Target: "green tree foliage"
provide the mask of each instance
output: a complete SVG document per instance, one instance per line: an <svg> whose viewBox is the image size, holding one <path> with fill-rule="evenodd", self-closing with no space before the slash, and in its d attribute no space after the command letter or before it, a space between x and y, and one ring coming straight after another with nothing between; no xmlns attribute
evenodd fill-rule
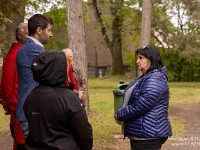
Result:
<svg viewBox="0 0 200 150"><path fill-rule="evenodd" d="M177 1L171 1L174 7L175 8L170 11L175 17L176 15L178 26L176 26L176 30L172 30L175 32L168 32L173 36L168 36L168 38L171 42L167 45L171 46L165 54L164 57L167 55L166 65L168 69L169 75L169 79L172 81L200 81L200 71L199 67L200 63L200 43L199 45L200 37L200 21L199 23L200 15L199 11L200 7L200 2L193 0L189 1L183 0L179 0Z"/></svg>
<svg viewBox="0 0 200 150"><path fill-rule="evenodd" d="M130 65L128 69L132 72L133 72L137 69L136 66L136 61L137 57L135 53L130 53L130 51L127 55L125 60L130 62Z"/></svg>
<svg viewBox="0 0 200 150"><path fill-rule="evenodd" d="M165 65L167 66L169 78L170 81L200 81L200 43L200 2L196 0L152 0L153 7L152 14L151 44L158 47L164 60ZM121 54L123 49L128 51L124 38L131 36L132 41L135 45L134 49L137 49L139 45L138 39L140 38L142 12L141 14L142 0L110 0L102 1L98 1L98 14L101 18L102 24L101 24L103 36L107 41L107 45L113 50L117 50L113 46L117 44ZM44 13L49 16L52 17L55 23L53 29L53 37L47 45L45 45L45 49L50 50L60 50L67 46L67 37L65 0L20 0L10 1L1 0L0 5L0 30L3 35L7 29L8 31L7 25L11 23L13 14L23 14L24 6L26 6L26 10L30 16L37 12ZM134 71L135 67L135 54L128 52L126 61L131 62L130 69ZM176 25L171 22L172 16L176 18ZM84 11L86 12L88 8L85 2L83 5ZM106 34L108 29L114 32ZM87 16L85 15L86 22L89 23ZM1 47L6 43L0 42ZM109 10L108 13L103 13L105 10ZM116 54L117 51L113 51L112 55ZM113 42L118 40L118 44ZM119 67L118 63L115 68ZM123 64L123 61L119 63Z"/></svg>
<svg viewBox="0 0 200 150"><path fill-rule="evenodd" d="M137 41L140 30L140 26L138 23L138 19L142 19L136 15L141 15L141 12L136 9L132 9L135 5L137 1L135 0L126 1L122 0L116 0L102 1L92 0L95 12L96 17L101 29L102 35L107 46L110 50L112 57L112 74L115 75L120 75L124 74L124 70L122 56L122 50L128 51L127 46L126 44L130 44L131 43L126 43L125 39L131 35L133 35L133 41Z"/></svg>
<svg viewBox="0 0 200 150"><path fill-rule="evenodd" d="M36 13L39 13L43 14L49 12L49 11L61 8L64 8L65 6L65 0L52 0L54 1L50 0L24 0L22 1L27 1L26 8L26 14L27 16L31 16Z"/></svg>
<svg viewBox="0 0 200 150"><path fill-rule="evenodd" d="M171 0L164 0L166 1L158 0L153 0L152 23L151 44L158 47L164 60L164 62L168 70L169 80L172 81L200 81L200 71L199 67L200 61L200 43L199 45L200 37L200 21L199 23L200 15L199 11L200 7L200 3L194 0L190 1L182 0L175 1ZM172 24L171 19L172 17L176 17L177 24ZM131 61L134 57L134 54L129 54L128 57ZM141 3L138 3L138 7L137 10L141 10Z"/></svg>
<svg viewBox="0 0 200 150"><path fill-rule="evenodd" d="M180 56L181 55L177 52L172 52L168 54L163 54L162 56L164 59L165 64L168 70L168 75L169 81L189 81L187 82L196 81L200 82L200 62L199 57L195 56L192 57Z"/></svg>
<svg viewBox="0 0 200 150"><path fill-rule="evenodd" d="M10 43L12 42L13 38L12 39L13 35L13 23L16 19L17 24L23 20L22 16L23 16L25 12L24 10L26 3L26 1L24 0L14 0L16 1L10 0L1 0L0 3L0 33L1 31L0 38L0 43L1 57L4 57L7 53L7 52L10 48Z"/></svg>

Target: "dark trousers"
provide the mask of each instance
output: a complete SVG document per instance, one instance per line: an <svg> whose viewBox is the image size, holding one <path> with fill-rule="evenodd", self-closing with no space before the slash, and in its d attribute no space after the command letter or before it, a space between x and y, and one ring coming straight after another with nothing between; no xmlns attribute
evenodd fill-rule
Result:
<svg viewBox="0 0 200 150"><path fill-rule="evenodd" d="M131 150L160 150L162 145L167 139L168 138L160 138L160 139L144 140L130 140Z"/></svg>
<svg viewBox="0 0 200 150"><path fill-rule="evenodd" d="M18 144L16 148L16 150L24 150L24 144Z"/></svg>

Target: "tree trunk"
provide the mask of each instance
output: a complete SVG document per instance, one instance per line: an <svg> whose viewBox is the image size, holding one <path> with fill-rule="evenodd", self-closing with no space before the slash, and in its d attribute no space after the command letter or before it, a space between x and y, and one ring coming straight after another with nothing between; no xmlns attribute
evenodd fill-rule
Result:
<svg viewBox="0 0 200 150"><path fill-rule="evenodd" d="M152 1L150 0L143 0L142 3L143 3L142 8L142 25L141 32L140 47L142 47L146 45L149 45L150 44L151 28L151 19L152 5ZM142 73L137 70L137 76L141 75Z"/></svg>
<svg viewBox="0 0 200 150"><path fill-rule="evenodd" d="M87 61L86 52L85 37L84 22L82 6L82 0L66 0L66 8L67 20L68 38L68 46L71 50L72 49L74 57L73 66L80 69L84 76L86 80L86 84L88 85L87 74ZM90 109L89 106L89 98L88 89L87 87L85 93L87 101L85 108L87 114L88 114Z"/></svg>
<svg viewBox="0 0 200 150"><path fill-rule="evenodd" d="M122 75L126 74L124 72L123 60L122 55L122 41L121 36L122 31L123 17L122 15L118 15L120 12L122 8L123 2L122 0L116 0L115 3L113 2L112 1L113 5L111 7L111 14L114 18L112 24L112 47L110 47L111 52L112 56L113 63L112 64L112 74L115 75Z"/></svg>
<svg viewBox="0 0 200 150"><path fill-rule="evenodd" d="M121 33L122 29L123 17L119 15L118 15L122 9L123 4L123 0L118 0L114 1L110 0L111 5L112 3L111 10L111 15L113 16L112 29L112 41L109 39L108 34L103 22L102 18L101 14L102 15L98 8L97 4L97 0L92 0L93 5L95 12L94 11L97 20L101 27L102 36L104 37L104 40L111 52L112 56L112 74L115 75L122 75L126 74L124 72L123 60L122 55L122 46Z"/></svg>
<svg viewBox="0 0 200 150"><path fill-rule="evenodd" d="M146 45L149 45L150 44L151 28L151 19L152 5L152 1L150 0L143 0L142 13L142 22L141 37L140 46L142 47Z"/></svg>

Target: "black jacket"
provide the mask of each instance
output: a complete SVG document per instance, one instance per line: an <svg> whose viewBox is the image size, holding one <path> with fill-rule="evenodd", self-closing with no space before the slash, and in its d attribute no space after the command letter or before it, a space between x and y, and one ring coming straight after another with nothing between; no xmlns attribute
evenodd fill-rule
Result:
<svg viewBox="0 0 200 150"><path fill-rule="evenodd" d="M38 56L33 60L32 67L33 76L36 81L40 83L39 86L32 90L28 96L24 104L24 110L29 126L29 133L27 138L25 142L25 149L30 150L78 150L78 146L82 150L91 150L93 142L92 128L88 121L84 108L76 94L67 87L65 82L67 73L66 72L67 67L66 58L64 52L52 51L46 51Z"/></svg>

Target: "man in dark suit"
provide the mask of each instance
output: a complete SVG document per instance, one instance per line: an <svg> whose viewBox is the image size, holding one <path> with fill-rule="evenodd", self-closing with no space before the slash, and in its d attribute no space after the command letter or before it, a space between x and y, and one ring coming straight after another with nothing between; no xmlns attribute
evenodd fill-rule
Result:
<svg viewBox="0 0 200 150"><path fill-rule="evenodd" d="M28 123L26 118L24 114L23 108L24 102L27 96L33 88L34 89L38 84L38 83L34 81L31 69L31 64L33 59L41 53L45 51L42 44L46 44L52 35L51 28L52 30L53 21L52 19L41 14L34 14L28 21L28 29L29 35L26 40L24 44L20 49L17 54L16 63L17 67L18 79L18 84L19 88L18 92L18 101L16 109L16 117L24 134L25 138L27 137L28 133Z"/></svg>

